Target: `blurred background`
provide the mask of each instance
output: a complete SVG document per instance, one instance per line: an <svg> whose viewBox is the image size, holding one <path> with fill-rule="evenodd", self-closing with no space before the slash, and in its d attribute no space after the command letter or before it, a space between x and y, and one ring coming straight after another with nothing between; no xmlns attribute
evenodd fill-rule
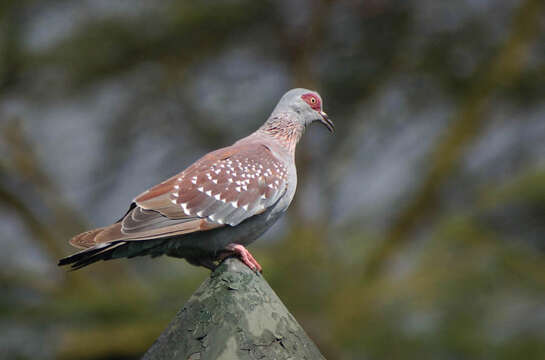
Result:
<svg viewBox="0 0 545 360"><path fill-rule="evenodd" d="M243 0L205 1L55 1L0 1L0 359L139 359L209 272L172 258L122 260L100 263L70 274L56 266L57 259L73 252L66 240L85 229L106 225L123 215L134 195L178 172L206 152L229 144L260 127L282 94L293 86L319 90L338 131L333 137L320 125L309 128L297 150L299 189L287 216L250 248L265 269L264 276L328 359L545 359L545 6L542 0L423 0L265 1Z"/></svg>

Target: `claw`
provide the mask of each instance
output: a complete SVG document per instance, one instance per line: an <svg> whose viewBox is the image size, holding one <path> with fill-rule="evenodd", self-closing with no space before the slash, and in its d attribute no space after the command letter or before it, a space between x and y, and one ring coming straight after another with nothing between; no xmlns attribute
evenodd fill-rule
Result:
<svg viewBox="0 0 545 360"><path fill-rule="evenodd" d="M225 250L233 254L236 254L245 265L246 265L252 270L256 272L262 272L262 267L255 259L252 255L243 245L231 243L226 246Z"/></svg>

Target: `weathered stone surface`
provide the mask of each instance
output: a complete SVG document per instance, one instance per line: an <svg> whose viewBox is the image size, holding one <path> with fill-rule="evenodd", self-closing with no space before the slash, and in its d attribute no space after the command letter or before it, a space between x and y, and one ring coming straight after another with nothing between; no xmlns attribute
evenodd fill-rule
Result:
<svg viewBox="0 0 545 360"><path fill-rule="evenodd" d="M262 276L254 273L237 259L230 258L217 268L192 296L170 324L146 353L142 360L184 359L182 360L234 359L324 359L315 345L280 300Z"/></svg>

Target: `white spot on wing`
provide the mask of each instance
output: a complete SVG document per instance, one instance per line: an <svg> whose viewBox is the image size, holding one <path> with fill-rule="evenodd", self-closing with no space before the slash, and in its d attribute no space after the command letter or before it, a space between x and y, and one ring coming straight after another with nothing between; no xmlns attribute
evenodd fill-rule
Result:
<svg viewBox="0 0 545 360"><path fill-rule="evenodd" d="M189 216L190 214L191 216L190 212L187 207L187 203L182 203L180 204L185 214Z"/></svg>

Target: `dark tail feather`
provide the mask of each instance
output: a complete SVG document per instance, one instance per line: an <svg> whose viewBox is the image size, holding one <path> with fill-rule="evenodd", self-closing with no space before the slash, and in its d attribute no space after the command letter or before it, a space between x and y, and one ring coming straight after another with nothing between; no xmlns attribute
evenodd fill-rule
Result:
<svg viewBox="0 0 545 360"><path fill-rule="evenodd" d="M102 260L107 260L111 259L113 255L115 250L122 246L126 245L126 242L122 241L114 241L116 242L106 243L79 252L70 256L60 259L58 263L59 266L67 265L71 265L71 270L76 270L93 263Z"/></svg>
<svg viewBox="0 0 545 360"><path fill-rule="evenodd" d="M101 260L108 260L122 257L131 258L139 256L151 255L153 257L162 255L164 251L163 244L165 239L156 239L152 240L128 241L122 240L103 243L81 251L65 258L59 259L58 266L71 265L71 270L76 270Z"/></svg>

